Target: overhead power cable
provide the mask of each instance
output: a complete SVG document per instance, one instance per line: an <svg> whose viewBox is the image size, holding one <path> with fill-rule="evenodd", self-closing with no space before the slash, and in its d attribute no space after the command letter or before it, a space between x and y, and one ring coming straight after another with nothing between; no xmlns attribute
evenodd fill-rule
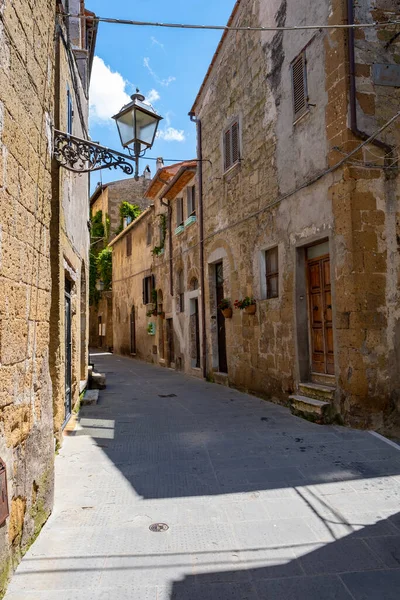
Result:
<svg viewBox="0 0 400 600"><path fill-rule="evenodd" d="M391 25L399 25L400 21L396 20L390 20L383 22L361 23L354 24L314 25L276 26L257 27L209 25L169 23L142 21L123 19L110 18L77 14L66 14L62 17L78 18L103 23L134 26L141 27L152 27L182 29L200 30L233 31L277 32L304 30L339 29L355 29L382 28Z"/></svg>

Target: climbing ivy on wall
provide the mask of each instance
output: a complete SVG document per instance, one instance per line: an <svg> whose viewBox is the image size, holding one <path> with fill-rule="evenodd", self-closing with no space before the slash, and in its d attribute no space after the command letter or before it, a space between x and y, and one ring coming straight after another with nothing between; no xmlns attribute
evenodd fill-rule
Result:
<svg viewBox="0 0 400 600"><path fill-rule="evenodd" d="M165 241L167 229L167 219L165 214L160 214L159 216L160 220L160 224L161 236L160 245L153 248L152 252L154 256L159 256L162 252L165 246Z"/></svg>
<svg viewBox="0 0 400 600"><path fill-rule="evenodd" d="M129 203L130 202L123 201L120 206L119 212L120 214L120 224L115 232L117 235L122 232L125 218L130 218L132 223L142 212L141 208L137 205Z"/></svg>
<svg viewBox="0 0 400 600"><path fill-rule="evenodd" d="M107 291L111 289L112 281L112 248L106 247L98 254L97 259L97 273L104 285L104 291Z"/></svg>
<svg viewBox="0 0 400 600"><path fill-rule="evenodd" d="M91 216L90 264L89 267L89 301L90 305L97 305L101 296L101 292L95 287L99 279L103 282L105 291L111 289L112 277L112 258L111 249L106 247L109 239L110 231L110 219L107 213L103 218L103 213L100 209L96 214Z"/></svg>

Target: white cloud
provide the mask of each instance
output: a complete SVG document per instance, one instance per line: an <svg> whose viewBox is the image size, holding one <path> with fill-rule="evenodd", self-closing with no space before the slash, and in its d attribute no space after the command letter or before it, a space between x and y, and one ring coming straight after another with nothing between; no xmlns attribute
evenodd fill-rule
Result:
<svg viewBox="0 0 400 600"><path fill-rule="evenodd" d="M129 84L120 73L112 71L110 67L106 65L100 57L96 56L94 57L90 88L90 120L99 124L113 124L110 120L124 105L130 102L130 96L126 93L126 89Z"/></svg>
<svg viewBox="0 0 400 600"><path fill-rule="evenodd" d="M165 141L169 141L184 142L186 139L185 135L184 130L178 130L172 127L168 127L164 130L160 130L158 133L157 137L164 140Z"/></svg>
<svg viewBox="0 0 400 600"><path fill-rule="evenodd" d="M164 45L165 44L163 44L153 36L151 36L152 45L155 46L153 45L159 46L165 53Z"/></svg>
<svg viewBox="0 0 400 600"><path fill-rule="evenodd" d="M147 94L146 98L146 102L150 104L151 104L159 100L160 100L160 95L158 91L154 89L151 89Z"/></svg>
<svg viewBox="0 0 400 600"><path fill-rule="evenodd" d="M158 84L164 87L168 87L171 83L175 81L176 79L175 77L171 76L165 79L160 79L158 75L154 72L150 65L150 59L146 56L143 61L144 66L148 69L149 72Z"/></svg>

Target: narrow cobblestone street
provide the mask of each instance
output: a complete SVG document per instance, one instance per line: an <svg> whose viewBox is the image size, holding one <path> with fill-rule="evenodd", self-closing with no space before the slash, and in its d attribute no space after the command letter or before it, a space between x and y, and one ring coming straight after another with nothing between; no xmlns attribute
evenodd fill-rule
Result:
<svg viewBox="0 0 400 600"><path fill-rule="evenodd" d="M222 387L133 360L111 355L94 355L95 368L107 374L107 389L101 392L99 405L82 409L78 429L66 441L56 461L56 495L54 512L40 535L23 560L10 585L6 600L262 600L346 600L399 599L400 587L400 451L368 432L316 425L293 417L286 408ZM151 532L148 526L157 522L168 524L168 532Z"/></svg>

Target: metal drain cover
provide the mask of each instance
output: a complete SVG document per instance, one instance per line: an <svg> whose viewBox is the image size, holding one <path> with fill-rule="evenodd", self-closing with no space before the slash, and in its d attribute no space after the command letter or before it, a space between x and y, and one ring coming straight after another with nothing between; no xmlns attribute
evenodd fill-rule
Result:
<svg viewBox="0 0 400 600"><path fill-rule="evenodd" d="M167 524L163 523L157 523L150 525L149 529L153 532L164 532L168 530L169 528L169 526Z"/></svg>

